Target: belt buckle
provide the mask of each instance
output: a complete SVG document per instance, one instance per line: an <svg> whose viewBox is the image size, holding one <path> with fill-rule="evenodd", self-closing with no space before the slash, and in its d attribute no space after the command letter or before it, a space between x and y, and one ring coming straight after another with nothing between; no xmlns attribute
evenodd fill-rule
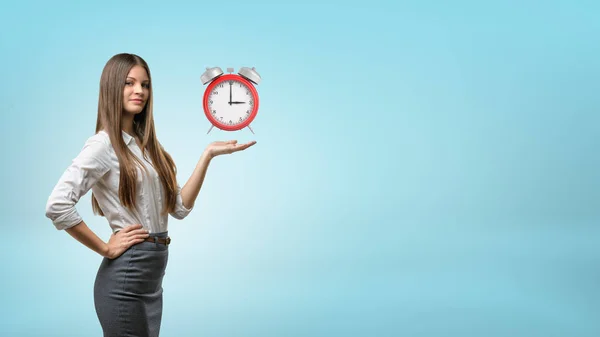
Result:
<svg viewBox="0 0 600 337"><path fill-rule="evenodd" d="M171 238L169 237L167 237L166 240L165 244L168 246L171 242Z"/></svg>

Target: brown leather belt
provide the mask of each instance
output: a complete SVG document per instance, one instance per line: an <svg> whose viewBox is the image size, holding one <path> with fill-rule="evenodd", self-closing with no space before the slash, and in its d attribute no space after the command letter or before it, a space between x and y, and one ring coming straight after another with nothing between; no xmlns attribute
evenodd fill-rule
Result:
<svg viewBox="0 0 600 337"><path fill-rule="evenodd" d="M168 246L171 242L171 238L169 237L164 238L158 237L150 237L145 240L147 242L148 242L164 244Z"/></svg>

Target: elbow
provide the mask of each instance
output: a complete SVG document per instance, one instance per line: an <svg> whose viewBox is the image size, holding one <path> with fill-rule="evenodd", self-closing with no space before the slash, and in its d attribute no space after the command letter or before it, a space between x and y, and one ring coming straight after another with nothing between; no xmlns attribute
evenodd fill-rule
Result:
<svg viewBox="0 0 600 337"><path fill-rule="evenodd" d="M67 214L73 213L74 209L73 205L68 205L63 202L59 202L50 198L47 202L45 209L45 215L49 220L55 221L59 218L64 216Z"/></svg>
<svg viewBox="0 0 600 337"><path fill-rule="evenodd" d="M46 218L50 219L55 228L60 229L59 221L58 220L60 216L56 209L51 206L50 204L46 206L45 214Z"/></svg>
<svg viewBox="0 0 600 337"><path fill-rule="evenodd" d="M54 204L49 201L48 201L45 208L45 216L49 219L51 220L55 220L58 216L54 207Z"/></svg>
<svg viewBox="0 0 600 337"><path fill-rule="evenodd" d="M192 209L193 208L189 208L181 207L170 213L169 214L174 218L178 220L182 220L187 217L190 213Z"/></svg>
<svg viewBox="0 0 600 337"><path fill-rule="evenodd" d="M57 230L63 230L74 226L82 221L81 217L78 213L75 207L59 207L60 205L48 203L45 211L45 216L52 221Z"/></svg>
<svg viewBox="0 0 600 337"><path fill-rule="evenodd" d="M177 196L177 197L174 209L169 213L172 217L176 219L181 220L187 217L194 207L195 202L191 200L191 205L187 206L180 192Z"/></svg>
<svg viewBox="0 0 600 337"><path fill-rule="evenodd" d="M173 212L169 214L174 218L178 220L182 220L188 215L186 214L182 214L178 212Z"/></svg>

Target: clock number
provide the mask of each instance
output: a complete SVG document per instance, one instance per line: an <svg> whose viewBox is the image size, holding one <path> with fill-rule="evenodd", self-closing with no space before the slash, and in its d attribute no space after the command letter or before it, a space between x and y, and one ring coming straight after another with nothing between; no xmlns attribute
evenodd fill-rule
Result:
<svg viewBox="0 0 600 337"><path fill-rule="evenodd" d="M247 109L246 114L249 114L251 112L248 110Z"/></svg>
<svg viewBox="0 0 600 337"><path fill-rule="evenodd" d="M213 110L212 113L215 114L216 114L216 110Z"/></svg>
<svg viewBox="0 0 600 337"><path fill-rule="evenodd" d="M249 101L249 105L252 106L253 105L253 101Z"/></svg>
<svg viewBox="0 0 600 337"><path fill-rule="evenodd" d="M214 95L217 95L219 93L216 91L215 90Z"/></svg>
<svg viewBox="0 0 600 337"><path fill-rule="evenodd" d="M239 121L242 122L242 117L241 118L240 116Z"/></svg>
<svg viewBox="0 0 600 337"><path fill-rule="evenodd" d="M218 86L221 88L225 87L224 86L222 83Z"/></svg>
<svg viewBox="0 0 600 337"><path fill-rule="evenodd" d="M249 91L246 91L246 95L249 95Z"/></svg>
<svg viewBox="0 0 600 337"><path fill-rule="evenodd" d="M210 104L213 104L213 102L214 101L210 100Z"/></svg>
<svg viewBox="0 0 600 337"><path fill-rule="evenodd" d="M232 121L230 119L229 122L230 126L232 123Z"/></svg>

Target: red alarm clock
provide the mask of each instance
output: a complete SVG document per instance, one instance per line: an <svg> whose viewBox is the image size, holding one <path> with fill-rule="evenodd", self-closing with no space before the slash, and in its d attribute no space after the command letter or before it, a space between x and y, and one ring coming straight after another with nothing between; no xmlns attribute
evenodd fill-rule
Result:
<svg viewBox="0 0 600 337"><path fill-rule="evenodd" d="M258 84L261 78L254 68L250 68L242 67L237 74L231 74L233 68L227 69L230 74L223 75L222 70L218 67L208 68L200 78L204 85L210 82L204 93L203 104L205 115L212 125L207 134L211 131L214 126L222 130L229 131L236 131L248 127L252 133L254 133L250 125L256 116L259 108L259 97L256 89L253 84Z"/></svg>

